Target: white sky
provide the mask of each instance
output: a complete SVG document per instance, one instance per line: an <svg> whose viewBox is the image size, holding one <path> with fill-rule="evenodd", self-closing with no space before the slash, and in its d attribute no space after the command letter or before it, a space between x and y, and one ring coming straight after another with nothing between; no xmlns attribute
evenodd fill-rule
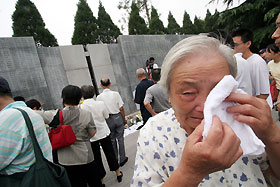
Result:
<svg viewBox="0 0 280 187"><path fill-rule="evenodd" d="M35 5L40 13L44 21L46 26L49 30L57 39L59 45L71 45L71 39L73 34L74 28L74 18L77 8L76 4L78 3L78 0L31 0ZM189 14L192 20L194 19L195 15L203 19L205 17L207 8L209 9L212 14L213 14L216 8L219 12L226 9L226 7L222 2L217 0L215 3L208 4L209 0L150 0L152 4L158 11L160 18L163 22L166 27L168 23L167 21L168 13L170 10L177 22L181 27L182 25L183 15L185 10ZM15 9L15 5L18 0L0 0L0 37L11 37L13 33L12 26L12 21L11 17ZM117 22L121 19L121 15L125 13L117 8L119 0L101 0L102 3L107 13L110 14L111 18L116 25L121 29L121 23ZM95 17L97 18L98 12L99 0L87 0L88 3ZM239 5L246 0L234 0L234 6ZM127 31L123 32L122 30L123 34L127 34Z"/></svg>

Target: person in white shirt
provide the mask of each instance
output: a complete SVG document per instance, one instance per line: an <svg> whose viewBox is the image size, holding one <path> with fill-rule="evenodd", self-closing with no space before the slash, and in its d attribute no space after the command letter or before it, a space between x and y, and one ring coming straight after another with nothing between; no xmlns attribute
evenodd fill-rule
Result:
<svg viewBox="0 0 280 187"><path fill-rule="evenodd" d="M109 165L110 171L115 171L116 173L118 182L122 181L123 174L119 169L119 165L114 152L110 137L110 130L105 120L109 118L109 114L103 101L95 101L93 98L95 94L94 86L89 85L85 85L81 87L82 95L84 100L82 104L80 104L81 109L89 111L92 115L95 124L97 129L95 136L90 139L92 148L94 155L94 161L98 170L99 175L102 180L102 184L104 184L104 178L106 174L103 164L100 150L100 146L101 146L106 157L108 165Z"/></svg>
<svg viewBox="0 0 280 187"><path fill-rule="evenodd" d="M235 45L234 49L236 54L237 53L242 53L242 57L247 60L247 62L252 64L251 73L252 87L253 87L252 91L252 95L256 97L261 98L266 100L272 109L272 100L270 95L269 74L269 73L267 65L263 59L257 54L252 53L250 49L253 39L253 34L250 30L246 29L238 29L232 33L232 35Z"/></svg>
<svg viewBox="0 0 280 187"><path fill-rule="evenodd" d="M109 79L110 78L102 78L100 82L101 82L101 86L104 90L101 94L97 96L96 100L99 101L103 101L109 113L109 119L107 120L106 121L109 127L111 132L110 136L113 146L117 160L120 156L119 160L120 166L122 166L128 161L128 157L126 157L125 150L124 139L123 134L124 136L124 124L126 124L125 114L123 106L123 101L119 93L115 91L110 90L111 83ZM117 145L118 142L118 147Z"/></svg>

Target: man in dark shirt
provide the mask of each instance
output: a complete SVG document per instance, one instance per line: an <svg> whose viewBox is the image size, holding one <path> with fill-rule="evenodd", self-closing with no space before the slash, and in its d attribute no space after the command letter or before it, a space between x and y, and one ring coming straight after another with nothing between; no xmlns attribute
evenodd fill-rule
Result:
<svg viewBox="0 0 280 187"><path fill-rule="evenodd" d="M140 109L143 120L143 126L151 116L151 115L147 109L145 108L144 103L144 99L146 94L146 90L151 86L154 84L153 81L147 79L145 70L142 68L138 68L136 72L136 75L140 82L137 86L136 89L134 102L138 104L140 104ZM139 130L142 126L139 128L138 128Z"/></svg>

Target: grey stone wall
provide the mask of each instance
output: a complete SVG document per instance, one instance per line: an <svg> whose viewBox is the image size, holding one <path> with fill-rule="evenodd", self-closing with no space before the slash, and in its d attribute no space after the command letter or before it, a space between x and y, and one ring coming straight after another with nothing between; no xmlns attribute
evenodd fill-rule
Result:
<svg viewBox="0 0 280 187"><path fill-rule="evenodd" d="M45 108L49 109L54 107L51 96L42 68L38 55L36 46L34 41L32 37L16 37L14 38L0 38L0 75L7 79L10 85L12 92L14 96L23 96L26 100L33 99L33 98L45 103Z"/></svg>
<svg viewBox="0 0 280 187"><path fill-rule="evenodd" d="M86 85L92 85L95 79L100 93L103 89L99 86L101 77L109 77L112 83L111 89L119 92L125 104L124 107L127 114L134 112L136 109L133 99L133 92L139 82L135 74L137 68L144 67L147 59L152 56L155 58L155 63L161 66L165 56L171 47L181 40L189 36L183 35L135 35L133 36L119 36L117 44L88 44L86 53L82 45L64 46L47 48L45 47L37 48L32 37L10 38L0 38L0 75L6 78L11 85L14 95L20 95L26 98L27 100L33 98L37 99L45 104L45 109L61 108L61 91L65 85L71 84L79 86ZM90 57L91 65L93 68L94 77L91 77L88 63L86 56Z"/></svg>
<svg viewBox="0 0 280 187"><path fill-rule="evenodd" d="M68 81L68 83L72 85L76 85L80 87L84 85L92 85L92 81L90 75L87 62L86 59L84 50L82 45L73 45L71 46L60 46L60 51L62 58Z"/></svg>
<svg viewBox="0 0 280 187"><path fill-rule="evenodd" d="M150 57L155 57L155 64L156 62L160 68L164 59L164 58L171 47L181 40L189 36L186 35L133 35L135 36L128 35L118 36L118 42L122 50L123 54L124 62L126 67L131 88L134 90L138 84L138 80L135 74L137 69L141 67L144 68L146 61Z"/></svg>
<svg viewBox="0 0 280 187"><path fill-rule="evenodd" d="M43 71L50 93L52 102L53 102L53 108L62 108L62 104L61 93L62 89L69 84L68 81L64 67L59 47L41 47L43 48L38 48L38 53L41 64Z"/></svg>

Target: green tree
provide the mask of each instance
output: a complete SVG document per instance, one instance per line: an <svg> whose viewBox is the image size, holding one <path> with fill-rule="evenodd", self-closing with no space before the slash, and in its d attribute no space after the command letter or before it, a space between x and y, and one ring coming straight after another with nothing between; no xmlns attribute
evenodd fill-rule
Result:
<svg viewBox="0 0 280 187"><path fill-rule="evenodd" d="M219 14L217 21L217 27L221 29L221 28L225 29L229 31L235 30L237 28L247 28L253 31L254 35L254 39L253 43L255 47L259 49L267 46L268 44L273 43L271 36L275 29L275 21L280 11L280 0L260 0L256 1L252 0L248 0L243 3L237 7L230 9L224 11ZM231 2L230 0L225 2Z"/></svg>
<svg viewBox="0 0 280 187"><path fill-rule="evenodd" d="M184 14L183 21L183 25L181 29L181 33L184 34L194 34L195 30L194 32L194 26L190 18L189 14L185 11Z"/></svg>
<svg viewBox="0 0 280 187"><path fill-rule="evenodd" d="M98 42L98 38L97 21L92 12L86 1L87 0L79 0L78 4L77 5L77 11L75 17L74 31L72 39L72 43L73 45L78 44L82 44L84 45L89 44L93 44Z"/></svg>
<svg viewBox="0 0 280 187"><path fill-rule="evenodd" d="M37 44L48 47L51 46L57 46L58 44L56 38L51 34L49 30L45 28L45 24L39 12L34 4L34 3L29 0L18 0L15 7L15 10L12 16L13 24L12 26L14 34L13 35L14 37L29 36L33 36L34 39Z"/></svg>
<svg viewBox="0 0 280 187"><path fill-rule="evenodd" d="M204 21L199 18L196 16L195 15L194 21L194 25L193 23L194 27L194 34L204 33L205 32L204 25Z"/></svg>
<svg viewBox="0 0 280 187"><path fill-rule="evenodd" d="M162 21L160 19L156 9L152 6L151 17L151 19L149 23L149 34L165 34L166 32L166 30L164 26Z"/></svg>
<svg viewBox="0 0 280 187"><path fill-rule="evenodd" d="M169 10L168 20L167 33L170 34L180 34L180 28L179 24L178 24L170 11Z"/></svg>
<svg viewBox="0 0 280 187"><path fill-rule="evenodd" d="M132 2L130 15L129 18L128 29L129 27L129 34L132 35L139 35L148 34L148 29L146 24L144 20L139 14L139 9L136 3Z"/></svg>
<svg viewBox="0 0 280 187"><path fill-rule="evenodd" d="M98 21L97 19L98 29L98 41L100 41L104 43L113 43L117 41L117 37L122 34L121 33L119 29L112 21L110 15L106 12L104 7L103 7L101 2L99 2Z"/></svg>
<svg viewBox="0 0 280 187"><path fill-rule="evenodd" d="M125 11L122 15L120 19L119 20L120 23L122 23L121 29L124 30L125 30L127 23L128 22L130 13L131 7L132 2L134 2L137 6L139 9L139 13L144 13L144 21L146 18L146 23L149 23L150 21L150 14L151 0L119 0L118 8Z"/></svg>

